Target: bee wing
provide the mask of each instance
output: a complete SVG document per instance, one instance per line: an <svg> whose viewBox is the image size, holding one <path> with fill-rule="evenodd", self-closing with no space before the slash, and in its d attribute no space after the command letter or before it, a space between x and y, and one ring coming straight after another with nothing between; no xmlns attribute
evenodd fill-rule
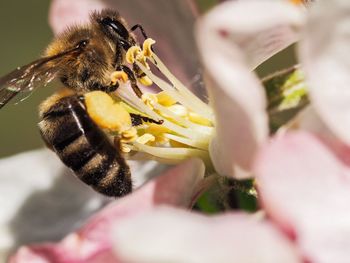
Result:
<svg viewBox="0 0 350 263"><path fill-rule="evenodd" d="M46 85L55 78L56 74L61 66L63 65L66 57L71 56L81 49L78 47L73 48L53 56L47 57L42 58L35 61L24 66L18 68L6 75L0 78L0 109L8 103L12 99L17 95L24 92L33 90L42 85Z"/></svg>

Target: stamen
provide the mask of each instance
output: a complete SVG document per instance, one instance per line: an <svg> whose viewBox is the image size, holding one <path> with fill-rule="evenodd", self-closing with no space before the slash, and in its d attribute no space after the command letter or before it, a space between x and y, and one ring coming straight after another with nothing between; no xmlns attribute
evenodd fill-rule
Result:
<svg viewBox="0 0 350 263"><path fill-rule="evenodd" d="M146 145L145 145L135 142L133 145L132 149L135 150L141 151L155 156L160 158L177 160L180 161L187 159L191 157L198 157L203 159L207 159L209 154L205 151L189 148L173 148L157 147Z"/></svg>
<svg viewBox="0 0 350 263"><path fill-rule="evenodd" d="M138 80L141 84L145 86L149 86L153 84L153 82L148 76L144 76L140 78L138 78Z"/></svg>
<svg viewBox="0 0 350 263"><path fill-rule="evenodd" d="M172 87L166 82L155 75L148 69L138 62L136 62L136 63L147 76L160 88L169 94L172 98L192 111L199 113L197 114L203 115L207 118L211 120L213 119L212 113L208 113L205 109L205 107L199 107L193 103L193 100L181 95L177 90Z"/></svg>
<svg viewBox="0 0 350 263"><path fill-rule="evenodd" d="M140 47L138 46L131 46L133 47L129 48L126 54L126 58L125 56L127 62L131 64L133 64L135 61L135 57L136 59L141 52L142 52Z"/></svg>
<svg viewBox="0 0 350 263"><path fill-rule="evenodd" d="M141 98L142 100L145 104L146 105L153 110L154 109L154 105L157 103L157 99L158 100L156 95L149 93L144 93Z"/></svg>
<svg viewBox="0 0 350 263"><path fill-rule="evenodd" d="M147 133L143 135L138 138L137 138L136 142L142 144L147 144L149 142L154 142L155 140L155 136L154 136L151 134Z"/></svg>
<svg viewBox="0 0 350 263"><path fill-rule="evenodd" d="M134 107L138 109L145 114L156 120L162 120L163 118L159 114L154 111L153 111L141 101L139 99L135 94L131 92L129 87L120 87L117 91L117 92L121 98L125 101L129 103ZM186 129L178 125L164 119L164 123L162 125L175 132L176 133L186 137L193 138L193 139L197 138L195 134L190 129Z"/></svg>
<svg viewBox="0 0 350 263"><path fill-rule="evenodd" d="M156 43L156 41L150 38L149 38L145 40L143 44L143 53L145 57L150 57L154 54L152 50L152 45Z"/></svg>
<svg viewBox="0 0 350 263"><path fill-rule="evenodd" d="M131 127L131 128L127 130L122 132L121 135L121 142L127 143L132 142L136 140L137 140L137 130L133 127Z"/></svg>
<svg viewBox="0 0 350 263"><path fill-rule="evenodd" d="M127 74L123 71L114 71L111 75L111 81L114 86L117 82L121 82L123 83L127 82L128 78Z"/></svg>
<svg viewBox="0 0 350 263"><path fill-rule="evenodd" d="M211 126L213 125L211 121L194 112L192 112L190 111L188 115L189 116L189 120L197 124L199 124L203 126Z"/></svg>
<svg viewBox="0 0 350 263"><path fill-rule="evenodd" d="M166 107L174 105L176 103L176 99L175 101L170 95L169 97L169 94L164 91L162 91L156 95L157 99L158 99L158 103L163 106L167 106Z"/></svg>
<svg viewBox="0 0 350 263"><path fill-rule="evenodd" d="M178 116L167 108L168 107L164 107L159 104L155 104L154 106L157 111L162 113L162 116L168 116L172 119L176 121L176 123L184 127L186 127L194 130L195 131L199 132L200 134L204 134L208 135L212 133L213 129L213 127L199 125L188 120L186 118L182 118Z"/></svg>
<svg viewBox="0 0 350 263"><path fill-rule="evenodd" d="M211 108L205 103L196 96L187 88L173 75L159 58L156 54L153 54L151 59L150 60L155 66L159 68L162 72L172 83L174 87L178 90L180 94L186 98L191 100L192 103L196 105L195 107L201 110L200 111L200 112L193 110L198 113L203 112L207 113L203 115L208 115L210 118L207 119L213 120L214 118L213 112Z"/></svg>
<svg viewBox="0 0 350 263"><path fill-rule="evenodd" d="M203 143L199 141L196 141L192 140L182 137L167 133L163 135L167 138L181 143L187 145L204 150L207 150L208 148L208 143Z"/></svg>
<svg viewBox="0 0 350 263"><path fill-rule="evenodd" d="M120 85L116 92L126 112L144 115L146 119L136 123L134 128L130 126L121 130L117 130L121 142L120 147L123 152L135 151L144 153L151 156L169 162L177 162L192 157L198 157L204 160L207 164L211 164L208 152L208 148L214 129L214 115L212 109L206 104L198 98L181 83L166 67L153 51L151 46L156 42L152 39L146 39L143 44L142 49L138 46L134 46L129 49L126 54L126 59L130 64L138 66L145 76L138 78L138 82L144 85L150 85L153 83L159 87L162 91L157 94L148 93L144 93L141 98L137 97L129 86L124 84L127 80L123 74L115 72L112 76L112 80L119 81ZM159 69L166 78L166 81L156 75L151 71L147 61L151 61L152 64ZM161 124L156 124L151 121L146 121L149 118L159 122Z"/></svg>

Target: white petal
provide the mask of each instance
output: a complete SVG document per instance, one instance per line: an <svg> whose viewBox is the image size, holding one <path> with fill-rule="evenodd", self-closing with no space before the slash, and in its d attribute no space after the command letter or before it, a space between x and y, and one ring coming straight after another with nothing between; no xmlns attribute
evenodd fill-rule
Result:
<svg viewBox="0 0 350 263"><path fill-rule="evenodd" d="M333 1L320 1L311 9L310 16L305 29L304 38L299 47L300 58L307 74L312 102L320 116L333 132L348 144L350 144L350 39L350 2L346 0L335 0Z"/></svg>
<svg viewBox="0 0 350 263"><path fill-rule="evenodd" d="M49 22L54 33L58 34L65 30L69 26L80 24L84 24L89 22L89 15L91 11L95 10L99 10L107 7L107 5L104 1L98 0L73 0L75 1L67 0L53 0L50 8L49 17Z"/></svg>
<svg viewBox="0 0 350 263"><path fill-rule="evenodd" d="M71 233L61 241L56 243L47 243L30 245L22 247L13 255L10 262L29 262L33 263L42 262L51 262L55 258L55 262L76 263L94 263L121 262L112 253L111 231L113 226L119 222L140 213L150 210L155 206L167 204L176 207L188 208L192 206L193 202L198 196L203 181L204 171L204 165L202 161L198 159L190 159L166 171L163 175L156 178L131 194L116 200L94 215L85 223L83 227Z"/></svg>
<svg viewBox="0 0 350 263"><path fill-rule="evenodd" d="M309 105L303 110L299 113L295 120L293 120L293 126L301 130L303 130L314 133L321 136L325 138L329 138L331 140L336 138L334 134L327 126L316 111L314 105Z"/></svg>
<svg viewBox="0 0 350 263"><path fill-rule="evenodd" d="M325 263L330 262L349 262L350 238L350 212L349 208L350 198L350 169L349 164L350 148L335 141L330 141L326 143L315 136L304 132L290 133L284 136L277 137L264 147L257 159L255 174L258 180L260 197L265 210L271 219L278 223L283 230L293 238L295 243L303 254L307 262Z"/></svg>
<svg viewBox="0 0 350 263"><path fill-rule="evenodd" d="M253 1L229 1L220 5L208 14L205 19L205 23L211 28L211 33L216 35L221 34L222 38L226 37L228 41L243 53L246 63L253 69L266 60L275 54L298 40L300 28L303 26L305 18L302 9L285 1L251 0ZM214 47L210 47L205 52L212 53ZM218 46L216 51L221 52Z"/></svg>
<svg viewBox="0 0 350 263"><path fill-rule="evenodd" d="M13 249L21 245L32 242L56 240L61 238L81 224L83 220L88 217L106 203L106 199L89 188L76 179L70 171L66 169L56 156L48 150L38 150L21 154L8 158L0 160L0 204L1 208L0 219L0 258L4 258Z"/></svg>
<svg viewBox="0 0 350 263"><path fill-rule="evenodd" d="M137 216L131 217L115 225L114 237L116 254L127 262L148 263L161 263L165 262L182 263L190 263L237 262L244 263L299 262L297 254L290 242L268 223L259 221L252 216L241 214L227 214L223 216L208 217L165 207L161 207Z"/></svg>
<svg viewBox="0 0 350 263"><path fill-rule="evenodd" d="M243 2L230 1L223 4L213 10L200 21L197 30L197 40L202 57L209 76L207 83L210 99L216 115L216 134L210 146L210 152L216 170L221 174L244 178L249 177L252 161L256 150L267 137L268 133L267 117L265 111L266 107L265 94L259 80L250 70L269 57L290 44L296 39L298 29L303 23L303 15L299 9L286 3L265 1L249 1ZM261 10L269 10L269 12L261 12Z"/></svg>

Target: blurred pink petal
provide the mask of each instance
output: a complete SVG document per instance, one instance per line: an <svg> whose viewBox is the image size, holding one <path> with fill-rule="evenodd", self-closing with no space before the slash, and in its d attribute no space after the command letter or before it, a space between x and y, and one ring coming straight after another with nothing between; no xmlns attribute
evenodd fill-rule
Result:
<svg viewBox="0 0 350 263"><path fill-rule="evenodd" d="M89 217L107 203L108 199L97 193L79 181L73 175L60 161L52 152L46 149L41 149L20 154L0 160L0 205L2 209L0 215L0 263L7 257L10 252L22 245L34 242L51 241L59 240L78 227Z"/></svg>
<svg viewBox="0 0 350 263"><path fill-rule="evenodd" d="M304 37L299 46L300 58L308 77L308 83L310 90L310 95L313 104L322 119L336 135L348 144L350 144L350 94L349 90L350 76L350 29L349 25L350 5L350 1L342 1L321 1L311 8L309 18L304 31Z"/></svg>
<svg viewBox="0 0 350 263"><path fill-rule="evenodd" d="M300 132L277 138L268 145L262 151L259 156L255 171L258 179L260 195L265 208L272 219L276 220L286 232L293 238L308 262L348 262L350 247L350 169L349 165L350 149L336 145L329 147L310 134ZM334 154L333 149L337 150L337 155Z"/></svg>
<svg viewBox="0 0 350 263"><path fill-rule="evenodd" d="M74 1L66 0L53 0L49 17L50 23L55 33L61 32L65 28L70 25L87 21L89 12L107 7L119 11L122 16L125 17L129 25L141 24L148 35L157 41L155 48L158 55L170 66L175 75L188 84L194 79L199 72L199 64L197 56L197 51L193 34L193 26L195 18L191 6L192 2L187 0L174 0L170 1L156 0L90 0L78 0ZM138 38L142 42L143 38Z"/></svg>
<svg viewBox="0 0 350 263"><path fill-rule="evenodd" d="M265 221L259 221L257 217L245 214L229 214L210 217L166 207L161 207L129 218L115 225L114 232L115 251L125 262L136 263L143 263L147 262L158 263L168 262L205 263L221 262L262 263L281 262L285 263L300 262L293 246L284 236L269 223Z"/></svg>
<svg viewBox="0 0 350 263"><path fill-rule="evenodd" d="M299 8L285 1L269 1L254 0L250 1L229 1L221 4L209 13L205 18L205 22L211 30L210 35L221 35L221 39L225 39L235 49L240 51L246 64L253 69L272 56L298 40L299 38L299 32L304 23L304 12ZM205 51L208 57L215 57L214 52L220 52L219 48L209 47ZM265 13L261 10L269 10ZM198 44L201 45L201 40Z"/></svg>
<svg viewBox="0 0 350 263"><path fill-rule="evenodd" d="M83 24L89 22L89 13L94 10L99 10L107 7L104 1L98 0L73 0L75 1L67 0L53 0L50 8L49 17L49 22L56 36L58 34L68 27L77 24Z"/></svg>
<svg viewBox="0 0 350 263"><path fill-rule="evenodd" d="M267 137L268 133L267 117L265 112L266 104L264 90L256 76L250 71L249 66L260 62L291 43L291 28L301 20L299 9L278 2L258 1L241 2L231 1L222 4L208 13L198 24L197 35L197 42L208 74L207 85L211 103L214 109L216 117L216 134L210 146L210 152L215 168L220 174L234 176L238 178L245 178L250 176L251 163L256 150ZM270 31L272 39L266 39L262 36L269 36ZM267 9L272 12L261 12L262 8Z"/></svg>
<svg viewBox="0 0 350 263"><path fill-rule="evenodd" d="M111 246L110 235L112 225L117 223L122 219L149 209L160 204L166 204L187 208L193 201L193 195L197 195L196 191L204 175L204 168L203 163L199 160L194 159L185 162L168 171L162 176L158 177L130 195L117 200L92 217L85 226L76 232L69 235L59 243L55 244L47 244L22 247L12 258L10 262L76 262L118 262L110 250Z"/></svg>
<svg viewBox="0 0 350 263"><path fill-rule="evenodd" d="M334 134L324 122L320 117L319 115L315 109L314 105L311 104L308 106L298 114L296 118L292 121L293 123L292 125L299 130L307 131L315 134L322 137L322 138L326 138L329 140L337 140L336 136Z"/></svg>

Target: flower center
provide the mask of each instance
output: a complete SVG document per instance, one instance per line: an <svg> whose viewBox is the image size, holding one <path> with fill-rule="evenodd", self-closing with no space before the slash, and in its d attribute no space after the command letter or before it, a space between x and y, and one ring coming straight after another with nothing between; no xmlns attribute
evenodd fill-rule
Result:
<svg viewBox="0 0 350 263"><path fill-rule="evenodd" d="M153 83L163 91L156 93L144 93L141 99L136 96L129 86L125 85L120 85L116 92L129 113L141 115L152 119L158 121L162 120L162 124L158 124L145 121L140 125L132 127L131 130L135 130L134 135L125 140L125 131L121 133L122 150L125 152L141 152L151 155L152 159L160 159L167 162L173 163L191 157L199 157L209 162L208 147L214 128L214 115L211 108L197 97L176 78L152 50L152 45L156 42L149 38L143 44L142 50L139 46L134 46L129 49L126 55L127 62L138 66L146 75L138 81L144 85L150 85ZM152 72L150 65L151 64L156 68L165 76L166 80L159 77Z"/></svg>

